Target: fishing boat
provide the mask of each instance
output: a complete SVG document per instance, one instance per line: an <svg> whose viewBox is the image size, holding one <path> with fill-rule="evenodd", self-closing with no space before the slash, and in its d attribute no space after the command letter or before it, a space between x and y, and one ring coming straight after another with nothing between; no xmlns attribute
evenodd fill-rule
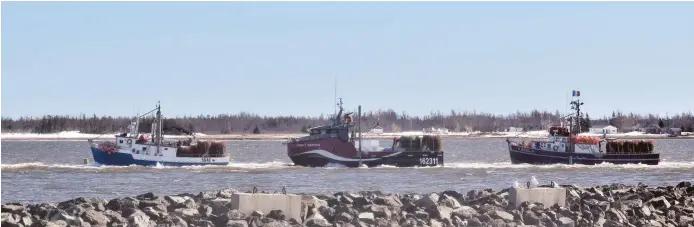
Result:
<svg viewBox="0 0 694 227"><path fill-rule="evenodd" d="M640 140L619 140L607 138L604 135L603 138L592 136L577 136L580 132L582 115L580 108L584 103L577 98L570 102L571 109L576 111L569 118L568 124L553 125L548 130L549 135L545 141L514 142L507 138L507 143L511 161L514 164L577 164L592 165L604 163L621 164L637 164L658 165L660 161L660 153L654 151L654 145L652 140L648 141ZM579 97L581 92L575 91L573 97Z"/></svg>
<svg viewBox="0 0 694 227"><path fill-rule="evenodd" d="M182 140L164 140L162 133L162 122L161 107L159 102L155 109L136 118L129 127L130 131L115 135L114 141L106 141L98 143L91 139L88 140L94 160L98 164L104 165L127 166L133 165L148 166L179 166L202 165L227 165L230 161L230 156L227 150L227 145L223 142L211 141L198 141L193 133L179 127L173 126L171 127L186 134L189 138ZM140 120L143 117L156 111L152 126L152 130L150 134L143 134L139 132Z"/></svg>
<svg viewBox="0 0 694 227"><path fill-rule="evenodd" d="M391 146L381 147L378 140L363 140L361 130L361 106L358 107L357 122L352 121L352 113L346 113L342 117L343 109L341 98L338 104L339 110L331 125L325 125L308 129L309 135L297 138L292 138L285 142L288 155L294 165L312 167L321 167L335 164L350 167L360 167L364 166L371 167L384 165L400 167L429 166L444 166L444 157L440 137L432 135L416 136L403 136L394 138Z"/></svg>

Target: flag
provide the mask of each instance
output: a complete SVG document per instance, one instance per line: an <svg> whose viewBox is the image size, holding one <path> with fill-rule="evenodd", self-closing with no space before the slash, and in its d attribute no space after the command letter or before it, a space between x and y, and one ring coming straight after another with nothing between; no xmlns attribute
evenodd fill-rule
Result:
<svg viewBox="0 0 694 227"><path fill-rule="evenodd" d="M572 93L572 97L576 97L580 96L580 91L577 90L573 90Z"/></svg>

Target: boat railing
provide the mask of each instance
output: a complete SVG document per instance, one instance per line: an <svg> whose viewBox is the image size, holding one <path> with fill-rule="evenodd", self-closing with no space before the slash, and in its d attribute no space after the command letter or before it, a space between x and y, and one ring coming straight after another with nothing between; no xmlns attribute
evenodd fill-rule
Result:
<svg viewBox="0 0 694 227"><path fill-rule="evenodd" d="M222 157L226 157L229 155L227 154L177 154L176 157L187 157L191 158L202 157L208 157L215 158Z"/></svg>
<svg viewBox="0 0 694 227"><path fill-rule="evenodd" d="M336 134L318 134L316 135L311 135L303 137L297 138L293 138L289 140L292 142L299 142L313 140L327 138L338 138L338 135Z"/></svg>

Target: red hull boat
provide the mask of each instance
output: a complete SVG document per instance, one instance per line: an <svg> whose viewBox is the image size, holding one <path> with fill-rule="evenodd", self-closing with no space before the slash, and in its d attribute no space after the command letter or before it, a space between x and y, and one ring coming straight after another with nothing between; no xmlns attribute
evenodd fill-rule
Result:
<svg viewBox="0 0 694 227"><path fill-rule="evenodd" d="M321 126L309 129L309 136L290 139L286 144L288 156L296 165L314 167L320 167L332 164L336 164L351 167L369 166L368 167L387 165L401 167L428 166L443 166L444 162L440 137L426 135L419 137L403 136L394 138L392 145L384 148L379 146L378 140L362 140L359 125L361 118L361 106L359 106L359 116L356 123L352 121L351 112L342 117L343 109L341 99L338 105L340 110L336 116L332 125Z"/></svg>

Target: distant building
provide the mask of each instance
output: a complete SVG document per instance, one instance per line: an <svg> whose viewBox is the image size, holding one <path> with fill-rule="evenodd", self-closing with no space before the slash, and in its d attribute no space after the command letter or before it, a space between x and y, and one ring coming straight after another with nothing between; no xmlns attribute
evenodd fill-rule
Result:
<svg viewBox="0 0 694 227"><path fill-rule="evenodd" d="M590 127L589 130L590 133L599 134L614 134L618 132L617 128L611 125L595 125L597 126Z"/></svg>
<svg viewBox="0 0 694 227"><path fill-rule="evenodd" d="M375 126L377 127L372 128L369 132L369 133L374 134L380 134L384 133L384 132L383 128L379 125Z"/></svg>
<svg viewBox="0 0 694 227"><path fill-rule="evenodd" d="M677 136L681 136L682 135L682 131L681 128L666 128L664 131L663 129L664 133L671 135Z"/></svg>
<svg viewBox="0 0 694 227"><path fill-rule="evenodd" d="M641 130L643 127L643 125L639 123L640 124L633 125L635 126L630 127L623 131L625 131L632 132L637 131L637 132Z"/></svg>
<svg viewBox="0 0 694 227"><path fill-rule="evenodd" d="M519 127L509 127L508 130L508 132L523 132L523 128Z"/></svg>
<svg viewBox="0 0 694 227"><path fill-rule="evenodd" d="M641 132L647 133L650 134L661 134L662 129L661 128L661 127L656 124L650 124L638 130Z"/></svg>
<svg viewBox="0 0 694 227"><path fill-rule="evenodd" d="M614 126L610 125L607 126L603 128L603 132L606 134L614 134L618 133L618 128Z"/></svg>

